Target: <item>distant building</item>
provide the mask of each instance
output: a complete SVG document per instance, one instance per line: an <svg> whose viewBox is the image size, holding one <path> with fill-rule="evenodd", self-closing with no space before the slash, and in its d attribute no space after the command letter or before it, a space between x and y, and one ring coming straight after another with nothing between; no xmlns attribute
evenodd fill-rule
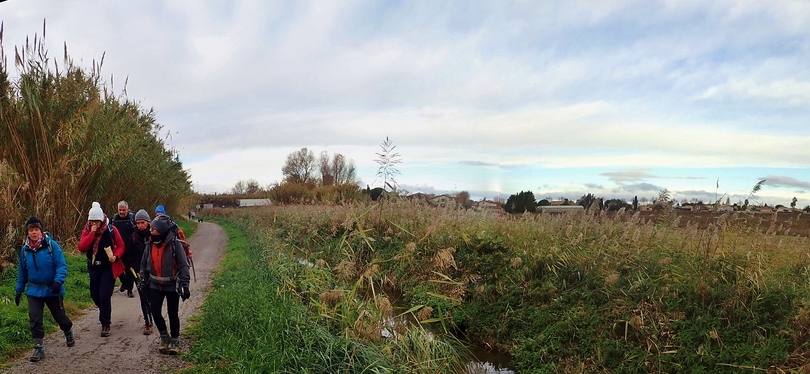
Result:
<svg viewBox="0 0 810 374"><path fill-rule="evenodd" d="M267 206L271 205L271 203L270 199L239 199L238 201L239 207L248 207Z"/></svg>
<svg viewBox="0 0 810 374"><path fill-rule="evenodd" d="M483 210L499 210L503 209L503 204L504 203L496 201L483 199L485 200L478 202L478 209Z"/></svg>
<svg viewBox="0 0 810 374"><path fill-rule="evenodd" d="M550 206L541 206L537 207L537 210L542 213L556 213L579 212L584 212L584 207L580 205L554 205Z"/></svg>
<svg viewBox="0 0 810 374"><path fill-rule="evenodd" d="M434 197L430 199L430 203L435 206L443 208L448 207L455 206L455 198L451 196L446 194L442 194Z"/></svg>

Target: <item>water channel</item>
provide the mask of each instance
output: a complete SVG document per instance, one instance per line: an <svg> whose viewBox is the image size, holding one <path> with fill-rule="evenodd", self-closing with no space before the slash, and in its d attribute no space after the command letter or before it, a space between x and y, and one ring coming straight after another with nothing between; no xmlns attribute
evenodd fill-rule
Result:
<svg viewBox="0 0 810 374"><path fill-rule="evenodd" d="M510 366L511 356L506 353L492 351L485 348L471 345L466 342L474 360L467 364L469 374L514 374L515 372ZM401 317L389 319L388 324L392 328L381 331L381 335L387 338L392 336L393 332L393 327L398 324L405 324L412 325L417 323L411 314L406 314ZM409 308L401 302L401 295L395 295L392 299L395 315L400 315ZM298 259L299 264L309 267L314 267L314 264L304 259ZM432 333L436 331L430 331L430 327L426 325L426 329Z"/></svg>

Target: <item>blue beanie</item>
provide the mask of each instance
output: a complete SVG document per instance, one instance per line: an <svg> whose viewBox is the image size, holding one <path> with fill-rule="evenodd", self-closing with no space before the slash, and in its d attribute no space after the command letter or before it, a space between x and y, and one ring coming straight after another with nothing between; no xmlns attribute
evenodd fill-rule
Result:
<svg viewBox="0 0 810 374"><path fill-rule="evenodd" d="M155 214L164 214L165 216L166 212L165 207L162 205L158 205L155 210Z"/></svg>

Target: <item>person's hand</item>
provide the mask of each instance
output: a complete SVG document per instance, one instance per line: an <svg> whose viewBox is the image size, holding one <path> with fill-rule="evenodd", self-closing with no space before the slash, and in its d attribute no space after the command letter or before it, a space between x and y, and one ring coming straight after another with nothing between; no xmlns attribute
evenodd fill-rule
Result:
<svg viewBox="0 0 810 374"><path fill-rule="evenodd" d="M140 281L138 284L138 291L143 294L147 292L148 292L149 286L149 280L148 276L141 276Z"/></svg>
<svg viewBox="0 0 810 374"><path fill-rule="evenodd" d="M109 260L111 263L116 261L117 259L117 258L114 254Z"/></svg>
<svg viewBox="0 0 810 374"><path fill-rule="evenodd" d="M190 296L190 291L188 286L183 286L182 289L181 298L183 301L187 300Z"/></svg>
<svg viewBox="0 0 810 374"><path fill-rule="evenodd" d="M97 232L99 227L100 227L100 222L91 222L90 225L90 231L94 233L96 233Z"/></svg>
<svg viewBox="0 0 810 374"><path fill-rule="evenodd" d="M61 283L57 282L53 282L51 287L51 293L54 294L59 294L61 291Z"/></svg>
<svg viewBox="0 0 810 374"><path fill-rule="evenodd" d="M15 303L17 307L18 305L19 307L22 294L21 293L17 293L15 296Z"/></svg>

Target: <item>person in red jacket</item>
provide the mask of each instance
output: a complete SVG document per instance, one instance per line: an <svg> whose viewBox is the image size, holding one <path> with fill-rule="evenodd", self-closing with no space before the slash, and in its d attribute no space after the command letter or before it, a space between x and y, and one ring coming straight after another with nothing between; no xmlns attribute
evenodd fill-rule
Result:
<svg viewBox="0 0 810 374"><path fill-rule="evenodd" d="M175 233L172 229L175 224L168 216L163 215L155 217L151 223L150 233L151 238L142 257L140 271L141 279L146 281L140 286L148 289L151 311L155 326L160 333L161 343L158 351L163 354L179 355L179 337L180 331L179 306L180 298L184 301L190 297L189 285L190 279L188 261L184 250ZM168 331L162 312L164 299L166 302L169 321Z"/></svg>
<svg viewBox="0 0 810 374"><path fill-rule="evenodd" d="M126 270L121 259L125 251L125 245L117 229L110 222L98 202L93 202L88 215L88 220L83 230L78 245L79 252L86 253L88 262L88 271L90 283L90 296L99 310L99 320L102 326L100 337L110 337L111 311L111 299L116 279Z"/></svg>

